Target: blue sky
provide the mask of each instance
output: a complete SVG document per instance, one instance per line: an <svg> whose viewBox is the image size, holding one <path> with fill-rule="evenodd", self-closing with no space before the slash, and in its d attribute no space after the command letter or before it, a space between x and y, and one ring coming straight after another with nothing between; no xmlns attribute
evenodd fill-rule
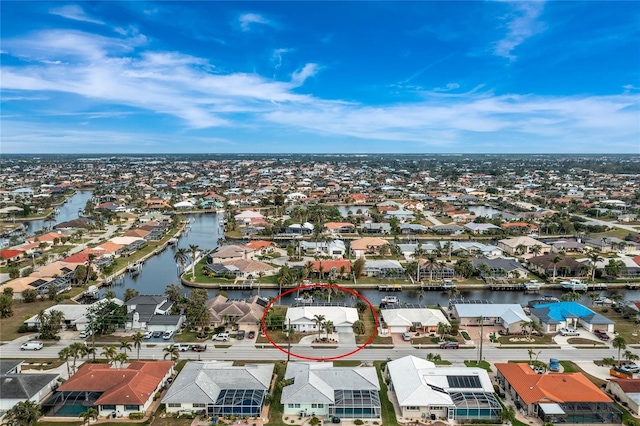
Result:
<svg viewBox="0 0 640 426"><path fill-rule="evenodd" d="M530 153L640 153L640 1L569 1L261 2L18 2L2 1L1 6L1 151L5 153Z"/></svg>

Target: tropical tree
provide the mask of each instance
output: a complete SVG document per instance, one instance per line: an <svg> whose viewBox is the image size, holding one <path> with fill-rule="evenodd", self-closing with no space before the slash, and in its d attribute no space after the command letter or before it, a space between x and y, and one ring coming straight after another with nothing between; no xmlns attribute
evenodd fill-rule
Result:
<svg viewBox="0 0 640 426"><path fill-rule="evenodd" d="M364 334L365 332L365 325L363 321L361 320L357 320L353 323L352 328L355 334L360 335Z"/></svg>
<svg viewBox="0 0 640 426"><path fill-rule="evenodd" d="M38 404L30 400L29 400L19 402L5 413L3 420L10 426L30 426L36 424L38 420L42 415L42 407Z"/></svg>
<svg viewBox="0 0 640 426"><path fill-rule="evenodd" d="M199 249L198 245L191 244L190 246L189 244L189 249L191 257L192 263L191 267L192 271L192 278L194 281L195 277L196 259L196 255Z"/></svg>
<svg viewBox="0 0 640 426"><path fill-rule="evenodd" d="M597 263L604 260L600 255L600 253L596 252L591 252L593 253L589 253L588 258L591 265L592 272L591 273L591 281L595 281L595 275L597 268Z"/></svg>
<svg viewBox="0 0 640 426"><path fill-rule="evenodd" d="M114 359L114 362L119 362L120 364L120 368L122 368L124 364L124 363L128 362L129 359L125 351L120 353L117 353Z"/></svg>
<svg viewBox="0 0 640 426"><path fill-rule="evenodd" d="M82 413L80 413L79 417L82 418L82 425L89 425L91 420L97 420L98 416L98 413L96 409L91 407L86 411Z"/></svg>
<svg viewBox="0 0 640 426"><path fill-rule="evenodd" d="M320 334L325 322L325 317L324 315L316 314L312 320L316 325L318 329L318 339L320 338Z"/></svg>
<svg viewBox="0 0 640 426"><path fill-rule="evenodd" d="M132 350L132 345L129 341L125 340L123 340L122 342L121 340L120 351L121 349L123 353L125 353Z"/></svg>
<svg viewBox="0 0 640 426"><path fill-rule="evenodd" d="M139 331L132 336L133 347L136 349L137 353L137 360L141 359L140 358L140 351L142 343L144 339L144 338L143 334Z"/></svg>
<svg viewBox="0 0 640 426"><path fill-rule="evenodd" d="M557 264L561 262L562 261L562 257L555 255L551 260L552 265L553 263L553 276L552 280L555 282L556 281L557 271Z"/></svg>
<svg viewBox="0 0 640 426"><path fill-rule="evenodd" d="M444 336L450 332L452 327L448 324L441 322L437 323L438 332L440 335L440 340L442 341L444 340Z"/></svg>
<svg viewBox="0 0 640 426"><path fill-rule="evenodd" d="M70 367L69 364L69 360L72 356L71 351L69 347L65 347L58 352L58 359L66 363L68 373L68 377L71 377Z"/></svg>
<svg viewBox="0 0 640 426"><path fill-rule="evenodd" d="M117 355L117 351L115 346L105 346L102 351L101 354L104 358L106 358L108 363L110 364L114 362Z"/></svg>
<svg viewBox="0 0 640 426"><path fill-rule="evenodd" d="M596 292L590 292L588 295L588 296L591 300L592 306L595 305L595 301L600 299L600 294Z"/></svg>
<svg viewBox="0 0 640 426"><path fill-rule="evenodd" d="M468 278L472 276L475 268L470 260L466 259L459 259L455 264L454 269L457 274L465 278Z"/></svg>
<svg viewBox="0 0 640 426"><path fill-rule="evenodd" d="M162 350L165 352L164 358L165 360L168 356L173 361L177 361L179 358L179 349L175 346L172 344Z"/></svg>
<svg viewBox="0 0 640 426"><path fill-rule="evenodd" d="M580 293L573 291L565 293L560 297L561 301L576 301L580 300L582 296Z"/></svg>
<svg viewBox="0 0 640 426"><path fill-rule="evenodd" d="M174 255L174 259L176 263L180 265L180 273L184 272L184 267L188 259L188 250L182 247L177 249Z"/></svg>
<svg viewBox="0 0 640 426"><path fill-rule="evenodd" d="M364 272L365 262L365 261L364 257L360 257L354 261L352 265L352 273L355 280L356 280L362 276Z"/></svg>
<svg viewBox="0 0 640 426"><path fill-rule="evenodd" d="M73 342L69 347L71 355L73 359L73 369L75 372L76 368L76 364L77 358L81 357L85 350L86 346L86 344L79 342Z"/></svg>
<svg viewBox="0 0 640 426"><path fill-rule="evenodd" d="M324 327L326 331L327 335L327 340L329 336L329 333L333 331L333 326L334 326L333 322L329 320L324 323Z"/></svg>
<svg viewBox="0 0 640 426"><path fill-rule="evenodd" d="M621 336L616 336L612 341L612 347L618 350L618 363L620 363L621 357L621 351L627 348L626 340Z"/></svg>
<svg viewBox="0 0 640 426"><path fill-rule="evenodd" d="M13 316L13 297L7 294L2 293L4 294L0 294L0 318L7 318Z"/></svg>
<svg viewBox="0 0 640 426"><path fill-rule="evenodd" d="M518 255L522 255L526 252L527 248L525 245L521 244L520 244L515 247L515 254Z"/></svg>
<svg viewBox="0 0 640 426"><path fill-rule="evenodd" d="M507 421L513 423L516 417L516 413L515 408L513 405L504 406L500 414L500 417L502 421Z"/></svg>
<svg viewBox="0 0 640 426"><path fill-rule="evenodd" d="M439 265L437 260L437 256L434 254L429 254L426 259L425 266L429 271L429 283L431 283L433 278L433 270L435 269L439 269Z"/></svg>
<svg viewBox="0 0 640 426"><path fill-rule="evenodd" d="M140 295L140 293L138 290L130 288L126 288L124 292L123 297L124 302L126 302Z"/></svg>
<svg viewBox="0 0 640 426"><path fill-rule="evenodd" d="M632 361L636 361L640 359L640 356L639 356L632 352L628 350L625 350L623 354L623 358L630 362Z"/></svg>
<svg viewBox="0 0 640 426"><path fill-rule="evenodd" d="M542 250L542 248L541 246L536 244L537 245L533 245L531 249L532 253L536 256L539 255Z"/></svg>

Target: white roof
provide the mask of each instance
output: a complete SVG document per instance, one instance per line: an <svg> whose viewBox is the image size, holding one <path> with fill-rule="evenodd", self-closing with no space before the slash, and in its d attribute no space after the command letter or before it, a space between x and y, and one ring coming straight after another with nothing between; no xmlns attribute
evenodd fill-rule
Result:
<svg viewBox="0 0 640 426"><path fill-rule="evenodd" d="M313 318L317 315L322 315L325 317L325 321L332 321L335 326L340 326L351 325L359 319L358 313L356 308L332 306L308 306L303 307L288 308L286 315L286 322L290 320L292 324L306 324L313 323Z"/></svg>
<svg viewBox="0 0 640 426"><path fill-rule="evenodd" d="M453 391L471 392L475 391L484 392L494 392L493 386L487 372L479 368L457 367L435 367L434 363L412 356L407 356L389 362L387 366L393 385L400 406L452 406L453 402L448 392ZM479 388L454 388L450 386L448 378L452 376L474 376L479 378ZM445 391L444 392L434 389L434 387Z"/></svg>
<svg viewBox="0 0 640 426"><path fill-rule="evenodd" d="M460 318L487 317L497 317L501 318L506 322L510 324L520 320L525 321L529 321L529 317L524 312L522 308L519 304L485 304L463 303L455 303L455 309Z"/></svg>
<svg viewBox="0 0 640 426"><path fill-rule="evenodd" d="M173 207L194 207L194 206L191 202L187 201L182 201L173 205Z"/></svg>
<svg viewBox="0 0 640 426"><path fill-rule="evenodd" d="M144 241L144 238L138 237L123 236L121 237L114 237L109 240L115 244L126 246L130 244L132 244L138 241Z"/></svg>
<svg viewBox="0 0 640 426"><path fill-rule="evenodd" d="M381 315L385 323L389 326L411 326L415 323L419 323L423 326L436 326L441 322L448 325L450 324L446 317L444 315L439 309L417 308L400 308L396 309L385 309L381 310Z"/></svg>

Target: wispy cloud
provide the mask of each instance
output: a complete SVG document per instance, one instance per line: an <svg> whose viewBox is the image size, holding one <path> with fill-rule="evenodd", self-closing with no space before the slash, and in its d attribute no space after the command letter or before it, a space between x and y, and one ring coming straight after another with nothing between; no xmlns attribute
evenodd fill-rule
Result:
<svg viewBox="0 0 640 426"><path fill-rule="evenodd" d="M245 13L239 16L240 28L244 31L250 31L253 24L259 24L271 26L274 26L273 22L272 22L261 15L256 13Z"/></svg>
<svg viewBox="0 0 640 426"><path fill-rule="evenodd" d="M50 12L51 14L61 16L68 19L79 21L92 23L102 25L104 25L104 22L98 19L88 16L81 7L77 5L66 5L60 7L51 9Z"/></svg>
<svg viewBox="0 0 640 426"><path fill-rule="evenodd" d="M545 2L541 0L535 0L533 1L514 1L508 3L512 8L511 12L504 18L507 22L506 26L507 32L505 37L494 44L493 51L495 55L504 57L513 61L517 58L512 52L529 38L543 31L546 27L544 23L538 20L544 9Z"/></svg>

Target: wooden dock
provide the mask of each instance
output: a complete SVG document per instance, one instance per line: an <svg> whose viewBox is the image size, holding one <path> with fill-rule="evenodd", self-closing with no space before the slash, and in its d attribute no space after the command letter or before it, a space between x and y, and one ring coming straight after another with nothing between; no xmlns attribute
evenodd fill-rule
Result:
<svg viewBox="0 0 640 426"><path fill-rule="evenodd" d="M493 291L520 291L525 289L524 285L520 283L490 283L489 288Z"/></svg>
<svg viewBox="0 0 640 426"><path fill-rule="evenodd" d="M381 284L377 286L377 287L379 291L402 291L402 286L399 284Z"/></svg>

